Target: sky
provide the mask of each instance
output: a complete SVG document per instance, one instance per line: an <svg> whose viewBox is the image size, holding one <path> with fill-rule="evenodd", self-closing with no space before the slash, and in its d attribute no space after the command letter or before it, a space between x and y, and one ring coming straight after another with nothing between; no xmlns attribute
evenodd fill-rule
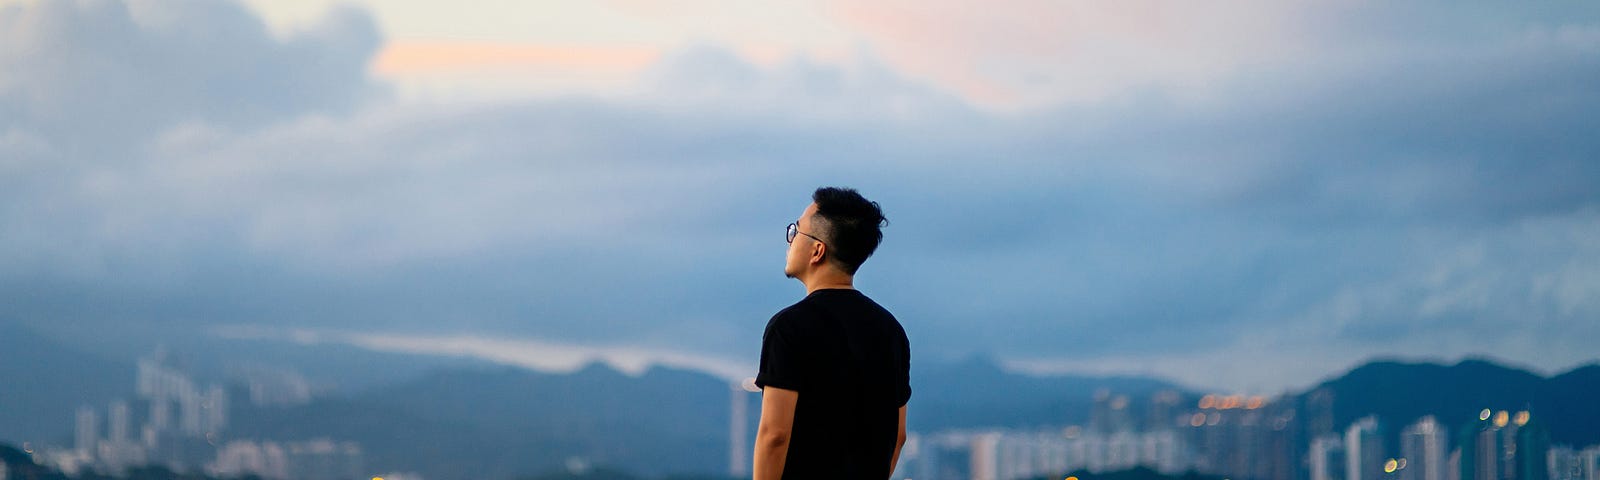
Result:
<svg viewBox="0 0 1600 480"><path fill-rule="evenodd" d="M179 335L341 342L376 350L468 356L555 370L598 357L635 371L653 364L697 367L734 380L753 371L766 319L805 294L799 282L784 278L782 228L800 214L819 185L851 186L881 204L890 221L881 250L862 267L856 285L895 313L911 337L914 363L987 355L1025 373L1155 374L1197 388L1270 393L1305 387L1373 357L1450 361L1483 355L1549 375L1600 359L1600 64L1600 6L1591 3L1020 1L645 1L0 0L0 288L1 320L82 336Z"/></svg>

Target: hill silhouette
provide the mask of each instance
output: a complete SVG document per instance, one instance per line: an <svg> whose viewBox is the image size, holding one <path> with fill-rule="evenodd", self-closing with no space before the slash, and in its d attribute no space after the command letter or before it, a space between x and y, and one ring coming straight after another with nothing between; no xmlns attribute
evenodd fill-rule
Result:
<svg viewBox="0 0 1600 480"><path fill-rule="evenodd" d="M1365 363L1336 378L1325 381L1302 393L1301 398L1317 390L1333 393L1333 425L1341 429L1363 416L1375 415L1395 432L1425 415L1432 415L1448 425L1475 418L1482 409L1519 411L1528 409L1535 418L1547 419L1552 442L1579 445L1600 444L1600 408L1596 407L1595 399L1600 397L1600 365L1591 364L1548 378L1524 370L1506 366L1486 358L1472 358L1450 365L1435 363L1382 360Z"/></svg>
<svg viewBox="0 0 1600 480"><path fill-rule="evenodd" d="M100 358L92 353L79 351L32 331L0 321L0 386L0 437L0 441L20 444L24 442L65 444L69 441L76 410L83 405L103 405L114 398L130 396L134 389L134 366Z"/></svg>

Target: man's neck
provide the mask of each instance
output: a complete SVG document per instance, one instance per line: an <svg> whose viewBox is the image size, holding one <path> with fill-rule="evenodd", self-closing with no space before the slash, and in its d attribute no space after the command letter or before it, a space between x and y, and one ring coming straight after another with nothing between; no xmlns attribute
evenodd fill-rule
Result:
<svg viewBox="0 0 1600 480"><path fill-rule="evenodd" d="M806 287L808 295L818 290L829 289L854 289L853 282L853 276L839 272L819 272L803 283Z"/></svg>

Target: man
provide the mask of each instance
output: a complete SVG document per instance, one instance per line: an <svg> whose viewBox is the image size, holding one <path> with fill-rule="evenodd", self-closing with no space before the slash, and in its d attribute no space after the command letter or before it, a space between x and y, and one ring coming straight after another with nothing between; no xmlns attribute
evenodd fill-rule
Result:
<svg viewBox="0 0 1600 480"><path fill-rule="evenodd" d="M789 244L785 274L804 283L807 297L775 314L766 326L756 385L762 388L763 399L753 465L755 480L800 479L886 479L891 475L905 440L905 406L911 393L909 382L909 343L901 324L886 310L853 287L853 275L881 242L885 219L877 203L869 201L852 189L827 187L815 190L812 202L785 233Z"/></svg>

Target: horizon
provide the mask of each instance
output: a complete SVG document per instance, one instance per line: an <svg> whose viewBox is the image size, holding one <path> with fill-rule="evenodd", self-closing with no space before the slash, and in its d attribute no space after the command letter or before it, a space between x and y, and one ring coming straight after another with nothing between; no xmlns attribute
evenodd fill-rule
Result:
<svg viewBox="0 0 1600 480"><path fill-rule="evenodd" d="M490 366L550 375L570 375L599 366L634 379L658 369L698 373L733 384L747 384L754 376L755 364L744 365L722 359L622 346L560 344L523 338L487 338L470 335L417 336L297 330L273 332L259 327L219 327L207 334L221 339L269 344L284 350L328 345L350 347L374 354L399 354L417 357L471 360L472 364L436 367L421 373L441 373ZM1242 390L1199 384L1184 379L1134 371L1084 371L1040 369L1023 362L1008 361L992 353L976 352L964 356L912 361L913 373L931 364L939 368L980 362L1007 374L1037 378L1110 379L1150 379L1193 393L1260 395L1276 398L1291 395L1302 395L1327 382L1342 378L1357 369L1377 364L1428 365L1452 368L1474 362L1525 372L1546 380L1589 367L1600 367L1600 357L1549 371L1485 353L1472 353L1454 358L1377 354L1273 390ZM149 354L132 349L105 358L114 361L128 361ZM190 351L159 343L154 348L188 358ZM68 339L48 337L70 348L82 348ZM377 383L372 386L383 387L388 383ZM223 358L224 362L240 360Z"/></svg>

